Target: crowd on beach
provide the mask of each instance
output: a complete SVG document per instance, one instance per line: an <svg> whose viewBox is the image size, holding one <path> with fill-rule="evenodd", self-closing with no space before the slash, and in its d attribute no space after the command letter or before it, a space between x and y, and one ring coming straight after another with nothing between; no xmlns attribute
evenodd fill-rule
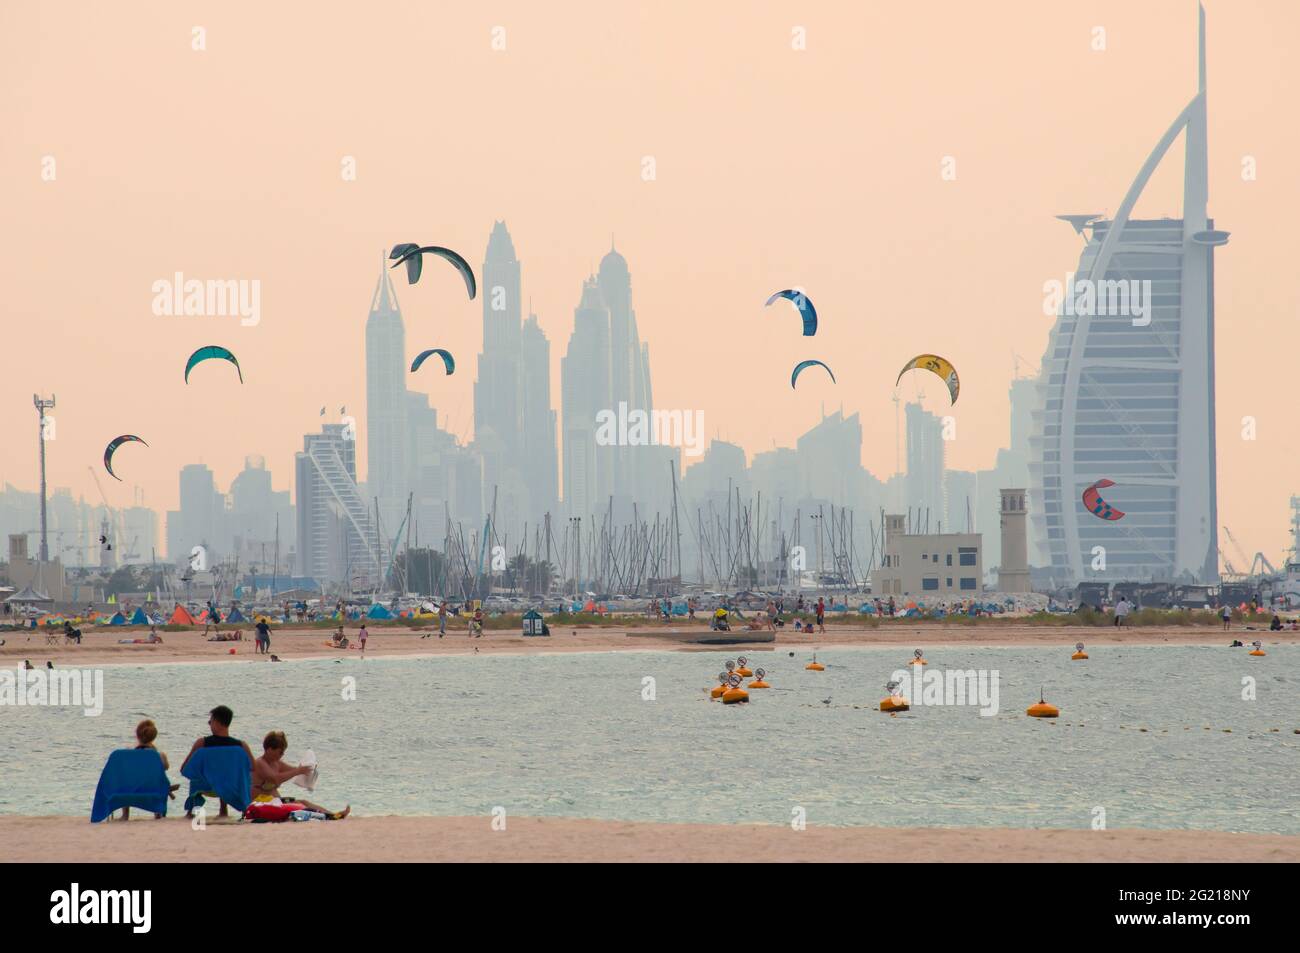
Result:
<svg viewBox="0 0 1300 953"><path fill-rule="evenodd" d="M195 740L180 767L183 775L186 766L198 751L207 748L238 747L247 755L252 796L250 807L261 804L310 812L331 820L344 819L350 812L350 805L339 811L333 811L301 798L286 798L281 795L280 786L298 777L310 777L316 769L314 765L294 765L283 760L288 744L285 732L277 730L270 731L262 740L262 754L255 757L247 743L229 734L234 714L229 707L220 704L209 712L208 734ZM158 752L164 771L170 771L170 763L165 753L157 748L158 728L153 720L147 719L137 724L135 750L151 749ZM220 799L218 817L229 817L229 804ZM169 784L169 797L173 798L180 784ZM130 807L122 807L121 820L129 819ZM186 818L193 818L193 809L186 811Z"/></svg>

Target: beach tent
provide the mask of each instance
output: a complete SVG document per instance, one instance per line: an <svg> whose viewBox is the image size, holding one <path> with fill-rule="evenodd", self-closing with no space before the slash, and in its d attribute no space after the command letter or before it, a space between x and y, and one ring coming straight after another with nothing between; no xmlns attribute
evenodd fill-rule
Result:
<svg viewBox="0 0 1300 953"><path fill-rule="evenodd" d="M847 612L847 605L843 603L837 603L831 606L831 612Z"/></svg>
<svg viewBox="0 0 1300 953"><path fill-rule="evenodd" d="M684 602L681 602L674 604L671 611L673 616L686 616L689 612L689 606Z"/></svg>
<svg viewBox="0 0 1300 953"><path fill-rule="evenodd" d="M239 623L246 623L247 620L236 606L235 606L227 616L225 621L230 624Z"/></svg>
<svg viewBox="0 0 1300 953"><path fill-rule="evenodd" d="M875 613L875 608L873 604L869 603L863 603L859 608L859 612L863 614L874 615Z"/></svg>
<svg viewBox="0 0 1300 953"><path fill-rule="evenodd" d="M167 624L180 625L194 625L195 621L193 617L183 605L178 603L175 608Z"/></svg>
<svg viewBox="0 0 1300 953"><path fill-rule="evenodd" d="M384 620L393 618L392 613L380 603L374 603L367 614L367 618Z"/></svg>
<svg viewBox="0 0 1300 953"><path fill-rule="evenodd" d="M128 622L126 618L120 610L111 617L109 624L111 625L118 626L124 625Z"/></svg>
<svg viewBox="0 0 1300 953"><path fill-rule="evenodd" d="M135 625L145 625L149 624L149 620L141 607L137 607L130 621L130 624Z"/></svg>

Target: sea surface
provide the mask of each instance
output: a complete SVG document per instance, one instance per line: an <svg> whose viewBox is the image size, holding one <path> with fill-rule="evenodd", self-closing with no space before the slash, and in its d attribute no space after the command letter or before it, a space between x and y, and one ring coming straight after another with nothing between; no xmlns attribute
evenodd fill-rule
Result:
<svg viewBox="0 0 1300 953"><path fill-rule="evenodd" d="M322 774L311 799L334 810L349 802L361 815L532 815L670 822L848 825L1090 828L1104 818L1104 826L1300 834L1300 646L1270 646L1264 659L1223 647L1092 647L1089 661L1072 662L1063 647L936 647L928 653L930 678L950 670L996 671L1000 711L990 718L973 705L923 705L892 718L875 710L891 676L912 654L898 648L834 648L817 652L825 672L808 672L805 650L749 653L750 666L767 668L771 690L752 690L750 704L726 706L707 698L727 653L631 652L254 663L104 666L104 713L88 718L80 709L0 705L0 813L88 815L99 771L113 748L132 745L134 725L145 716L156 721L177 782L180 762L217 703L235 710L232 732L260 753L263 734L276 728L288 733L290 761L305 748L314 749ZM1056 721L1027 718L1024 709L1039 698L1040 688L1062 714Z"/></svg>

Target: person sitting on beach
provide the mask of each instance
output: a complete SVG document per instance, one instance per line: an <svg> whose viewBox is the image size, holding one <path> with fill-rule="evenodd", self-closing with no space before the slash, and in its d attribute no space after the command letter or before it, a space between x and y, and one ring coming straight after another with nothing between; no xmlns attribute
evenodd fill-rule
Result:
<svg viewBox="0 0 1300 953"><path fill-rule="evenodd" d="M730 628L728 617L729 613L725 606L720 606L715 612L713 618L712 629L719 631L728 631Z"/></svg>
<svg viewBox="0 0 1300 953"><path fill-rule="evenodd" d="M145 641L149 644L163 644L163 639L158 633L155 626L151 625L149 635Z"/></svg>
<svg viewBox="0 0 1300 953"><path fill-rule="evenodd" d="M347 648L350 642L345 635L343 627L339 626L337 630L332 635L331 639L333 648Z"/></svg>
<svg viewBox="0 0 1300 953"><path fill-rule="evenodd" d="M70 622L65 620L63 624L63 631L65 642L73 641L80 646L81 640L82 635L80 630L73 628Z"/></svg>
<svg viewBox="0 0 1300 953"><path fill-rule="evenodd" d="M136 750L149 749L155 749L154 742L158 734L156 725L151 719L145 719L138 724L135 732L137 741ZM170 770L169 761L165 753L158 751L164 771ZM170 784L168 797L175 799L175 791L179 789L180 784ZM122 807L121 820L129 820L130 806ZM162 819L164 815L156 812L155 819Z"/></svg>
<svg viewBox="0 0 1300 953"><path fill-rule="evenodd" d="M182 772L194 753L201 748L220 747L242 747L247 755L251 771L254 762L254 758L248 745L243 741L230 736L229 729L233 719L233 712L228 706L220 705L211 710L208 724L212 734L196 740L181 766ZM228 807L224 800L220 800L219 816L224 817L228 816ZM192 818L192 811L185 816Z"/></svg>
<svg viewBox="0 0 1300 953"><path fill-rule="evenodd" d="M1280 631L1284 628L1282 622L1279 616L1275 614L1272 619L1270 626L1270 631Z"/></svg>
<svg viewBox="0 0 1300 953"><path fill-rule="evenodd" d="M308 766L296 766L286 763L282 760L287 747L287 740L283 731L272 731L265 736L263 743L264 751L262 756L253 761L252 776L253 803L269 803L277 806L286 802L281 799L279 785L299 776L310 776L315 768ZM350 812L350 804L339 812L332 812L325 808L302 799L293 799L292 803L301 805L304 809L323 814L331 821L346 818Z"/></svg>

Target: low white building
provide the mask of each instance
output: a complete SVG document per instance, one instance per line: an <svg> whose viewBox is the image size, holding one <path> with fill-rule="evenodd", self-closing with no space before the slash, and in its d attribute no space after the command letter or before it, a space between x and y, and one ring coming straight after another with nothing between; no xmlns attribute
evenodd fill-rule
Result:
<svg viewBox="0 0 1300 953"><path fill-rule="evenodd" d="M901 515L885 515L885 543L880 565L871 574L872 594L881 598L907 596L913 598L940 597L957 599L980 596L983 577L981 535L977 533L932 534L911 534L906 532L905 517Z"/></svg>

